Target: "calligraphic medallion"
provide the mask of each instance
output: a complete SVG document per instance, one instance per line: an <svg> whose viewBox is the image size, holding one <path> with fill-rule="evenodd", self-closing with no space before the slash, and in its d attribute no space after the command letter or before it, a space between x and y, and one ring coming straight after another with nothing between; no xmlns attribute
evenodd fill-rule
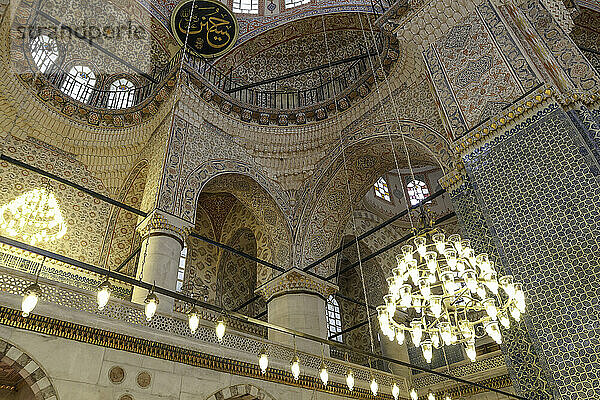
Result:
<svg viewBox="0 0 600 400"><path fill-rule="evenodd" d="M171 16L171 29L179 44L183 47L186 42L186 34L189 30L187 45L188 49L200 56L206 58L213 58L224 54L232 48L237 40L239 29L235 16L221 1L205 0L184 0L177 5Z"/></svg>

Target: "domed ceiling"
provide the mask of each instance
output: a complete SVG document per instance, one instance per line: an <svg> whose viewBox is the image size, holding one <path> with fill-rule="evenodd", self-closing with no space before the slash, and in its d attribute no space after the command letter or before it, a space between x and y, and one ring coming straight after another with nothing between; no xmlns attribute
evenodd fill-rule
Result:
<svg viewBox="0 0 600 400"><path fill-rule="evenodd" d="M254 83L315 67L324 66L322 69L279 81L275 84L261 85L261 89L303 89L315 87L328 79L331 75L338 76L352 64L348 63L329 67L329 63L365 54L367 47L374 48L373 39L369 31L362 32L359 17L368 30L370 14L343 13L302 19L271 30L237 47L231 52L217 61L217 66L242 84ZM325 25L326 34L322 33Z"/></svg>

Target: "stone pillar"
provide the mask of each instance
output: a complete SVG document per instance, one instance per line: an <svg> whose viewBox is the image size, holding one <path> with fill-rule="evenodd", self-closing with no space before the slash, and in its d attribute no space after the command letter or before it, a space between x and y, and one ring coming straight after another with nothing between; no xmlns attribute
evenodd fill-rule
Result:
<svg viewBox="0 0 600 400"><path fill-rule="evenodd" d="M337 286L306 273L296 268L293 268L260 286L255 292L263 297L267 303L268 311L268 322L322 338L327 338L326 313L326 298L338 290ZM296 342L298 350L319 354L321 348L320 344L297 337ZM293 345L293 336L270 329L269 339L289 346Z"/></svg>
<svg viewBox="0 0 600 400"><path fill-rule="evenodd" d="M136 278L141 279L145 282L174 291L176 289L177 275L181 252L183 248L185 240L191 229L192 224L177 217L155 209L136 227L143 240L140 253ZM159 295L159 303L158 312L171 313L173 309L174 299ZM131 301L142 305L149 291L134 286Z"/></svg>

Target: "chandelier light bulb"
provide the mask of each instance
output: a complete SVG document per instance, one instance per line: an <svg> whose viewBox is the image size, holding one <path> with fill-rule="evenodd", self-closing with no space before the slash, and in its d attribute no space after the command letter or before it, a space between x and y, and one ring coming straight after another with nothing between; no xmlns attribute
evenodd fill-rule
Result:
<svg viewBox="0 0 600 400"><path fill-rule="evenodd" d="M216 335L219 342L219 343L223 341L222 340L225 334L226 326L224 321L222 317L217 321L217 323L215 329Z"/></svg>
<svg viewBox="0 0 600 400"><path fill-rule="evenodd" d="M496 320L497 318L498 312L495 301L493 298L489 298L485 300L484 300L482 304L484 305L486 313L492 320Z"/></svg>
<svg viewBox="0 0 600 400"><path fill-rule="evenodd" d="M37 283L33 283L25 289L24 297L23 297L21 306L22 310L22 316L27 317L33 311L37 304L41 293L41 288Z"/></svg>
<svg viewBox="0 0 600 400"><path fill-rule="evenodd" d="M483 300L487 298L487 293L484 285L480 283L479 285L478 283L477 291L476 291L478 296Z"/></svg>
<svg viewBox="0 0 600 400"><path fill-rule="evenodd" d="M269 364L268 355L264 347L263 346L259 354L259 366L262 374L265 374Z"/></svg>
<svg viewBox="0 0 600 400"><path fill-rule="evenodd" d="M524 313L526 308L525 301L525 296L522 288L522 284L518 283L514 283L514 301L517 308L518 308L521 313Z"/></svg>
<svg viewBox="0 0 600 400"><path fill-rule="evenodd" d="M415 246L417 251L421 257L425 257L426 249L426 237L422 236L419 236L414 239Z"/></svg>
<svg viewBox="0 0 600 400"><path fill-rule="evenodd" d="M398 400L400 392L400 389L396 383L395 381L392 386L391 392L393 397L394 397L394 400Z"/></svg>
<svg viewBox="0 0 600 400"><path fill-rule="evenodd" d="M452 331L450 323L446 321L444 321L439 323L439 328L441 337L443 341L446 345L450 345L452 341Z"/></svg>
<svg viewBox="0 0 600 400"><path fill-rule="evenodd" d="M460 235L456 234L455 234L448 236L448 242L454 247L457 252L457 254L460 254L462 251L461 239Z"/></svg>
<svg viewBox="0 0 600 400"><path fill-rule="evenodd" d="M462 335L465 339L469 340L474 337L474 329L473 327L468 320L460 320L458 324L459 330L460 330Z"/></svg>
<svg viewBox="0 0 600 400"><path fill-rule="evenodd" d="M97 300L98 310L102 311L108 303L112 289L112 285L110 283L107 278L98 286L97 295Z"/></svg>
<svg viewBox="0 0 600 400"><path fill-rule="evenodd" d="M352 391L354 387L355 381L352 369L349 368L346 373L346 383L349 390Z"/></svg>
<svg viewBox="0 0 600 400"><path fill-rule="evenodd" d="M456 286L455 282L454 273L450 271L446 271L448 272L443 273L441 277L444 289L449 296L454 296L456 290Z"/></svg>
<svg viewBox="0 0 600 400"><path fill-rule="evenodd" d="M501 344L502 342L502 338L499 326L497 321L490 321L485 325L485 329L487 333L497 344Z"/></svg>
<svg viewBox="0 0 600 400"><path fill-rule="evenodd" d="M418 400L418 396L417 391L413 388L412 388L409 394L410 394L411 400Z"/></svg>
<svg viewBox="0 0 600 400"><path fill-rule="evenodd" d="M498 295L499 284L498 283L497 279L497 275L494 271L487 273L485 279L484 283L488 288L494 295Z"/></svg>
<svg viewBox="0 0 600 400"><path fill-rule="evenodd" d="M423 332L422 329L422 324L420 320L413 320L410 325L411 325L412 330L411 331L411 336L414 346L417 347L420 345L422 337Z"/></svg>
<svg viewBox="0 0 600 400"><path fill-rule="evenodd" d="M401 248L401 253L405 261L408 263L413 260L414 260L413 251L413 246L409 244L405 245L404 244Z"/></svg>
<svg viewBox="0 0 600 400"><path fill-rule="evenodd" d="M475 341L473 340L471 340L467 342L465 350L468 357L472 362L475 362L476 360L476 354Z"/></svg>
<svg viewBox="0 0 600 400"><path fill-rule="evenodd" d="M431 363L432 359L433 351L432 343L431 340L426 340L421 344L423 355L427 363Z"/></svg>
<svg viewBox="0 0 600 400"><path fill-rule="evenodd" d="M425 254L424 258L426 262L427 267L430 273L433 274L437 271L437 265L438 267L437 260L437 253L433 251L427 251Z"/></svg>
<svg viewBox="0 0 600 400"><path fill-rule="evenodd" d="M413 260L409 261L408 264L408 273L412 281L415 285L418 284L420 274L419 270L417 266L417 261L413 259Z"/></svg>
<svg viewBox="0 0 600 400"><path fill-rule="evenodd" d="M327 386L329 377L327 369L325 364L323 360L322 360L320 368L320 372L319 375L322 382L324 386Z"/></svg>
<svg viewBox="0 0 600 400"><path fill-rule="evenodd" d="M405 340L405 336L404 329L397 329L396 334L396 340L399 345L401 345L403 344Z"/></svg>
<svg viewBox="0 0 600 400"><path fill-rule="evenodd" d="M394 296L390 294L384 296L384 299L386 307L386 313L388 317L389 318L393 318L396 311L396 304L394 298Z"/></svg>
<svg viewBox="0 0 600 400"><path fill-rule="evenodd" d="M510 311L511 315L516 322L519 322L521 317L521 313L517 307L515 306L514 306L510 308Z"/></svg>
<svg viewBox="0 0 600 400"><path fill-rule="evenodd" d="M435 395L431 392L429 392L428 395L427 399L430 400L436 400L436 399Z"/></svg>
<svg viewBox="0 0 600 400"><path fill-rule="evenodd" d="M442 310L442 296L436 295L434 295L430 297L430 309L435 318L439 318L441 316Z"/></svg>
<svg viewBox="0 0 600 400"><path fill-rule="evenodd" d="M510 327L510 320L507 315L507 314L503 312L504 313L500 313L498 317L499 321L505 329L509 329Z"/></svg>
<svg viewBox="0 0 600 400"><path fill-rule="evenodd" d="M370 385L370 389L373 395L373 396L377 396L379 386L373 375L371 381Z"/></svg>
<svg viewBox="0 0 600 400"><path fill-rule="evenodd" d="M431 341L434 348L439 348L440 346L440 337L438 333L438 332L433 331L430 335Z"/></svg>
<svg viewBox="0 0 600 400"><path fill-rule="evenodd" d="M151 290L148 294L145 300L145 311L146 321L150 321L156 313L159 302L159 300L155 293Z"/></svg>
<svg viewBox="0 0 600 400"><path fill-rule="evenodd" d="M194 305L188 316L188 322L189 328L192 334L195 334L199 326L199 321L200 321L197 309Z"/></svg>
<svg viewBox="0 0 600 400"><path fill-rule="evenodd" d="M504 275L506 276L502 276L499 280L500 285L508 296L508 297L512 299L514 297L515 293L514 280L512 275Z"/></svg>
<svg viewBox="0 0 600 400"><path fill-rule="evenodd" d="M478 285L477 283L475 270L471 269L465 269L462 276L465 282L467 287L470 291L472 293L476 293Z"/></svg>
<svg viewBox="0 0 600 400"><path fill-rule="evenodd" d="M436 249L439 253L440 254L444 254L446 247L445 238L445 234L442 232L438 232L434 234L433 233L432 238L435 244Z"/></svg>
<svg viewBox="0 0 600 400"><path fill-rule="evenodd" d="M422 277L419 282L419 286L420 292L423 297L425 300L429 300L431 296L431 285L427 277Z"/></svg>

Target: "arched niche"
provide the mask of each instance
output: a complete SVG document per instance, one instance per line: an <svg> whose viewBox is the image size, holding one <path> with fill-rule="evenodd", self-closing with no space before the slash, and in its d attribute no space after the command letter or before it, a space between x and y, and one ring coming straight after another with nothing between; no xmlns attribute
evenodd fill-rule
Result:
<svg viewBox="0 0 600 400"><path fill-rule="evenodd" d="M383 134L361 140L345 147L343 154L339 148L318 170L320 171L304 189L299 206L300 217L298 231L296 237L296 263L303 267L315 261L337 247L340 242L342 233L350 219L351 212L362 199L365 194L382 174L397 167L406 168L409 163L413 167L432 165L443 166L433 152L425 144L410 136L391 135L394 151L390 142L390 135ZM334 260L330 259L315 268L315 272L328 277L334 270Z"/></svg>
<svg viewBox="0 0 600 400"><path fill-rule="evenodd" d="M226 400L231 399L242 400L275 400L275 398L261 389L251 384L239 384L224 388L207 397L206 400Z"/></svg>
<svg viewBox="0 0 600 400"><path fill-rule="evenodd" d="M51 379L40 365L30 356L26 352L4 340L0 338L0 385L5 389L0 389L0 398L8 400L36 400L40 398L49 399L59 399L58 394L52 384Z"/></svg>

